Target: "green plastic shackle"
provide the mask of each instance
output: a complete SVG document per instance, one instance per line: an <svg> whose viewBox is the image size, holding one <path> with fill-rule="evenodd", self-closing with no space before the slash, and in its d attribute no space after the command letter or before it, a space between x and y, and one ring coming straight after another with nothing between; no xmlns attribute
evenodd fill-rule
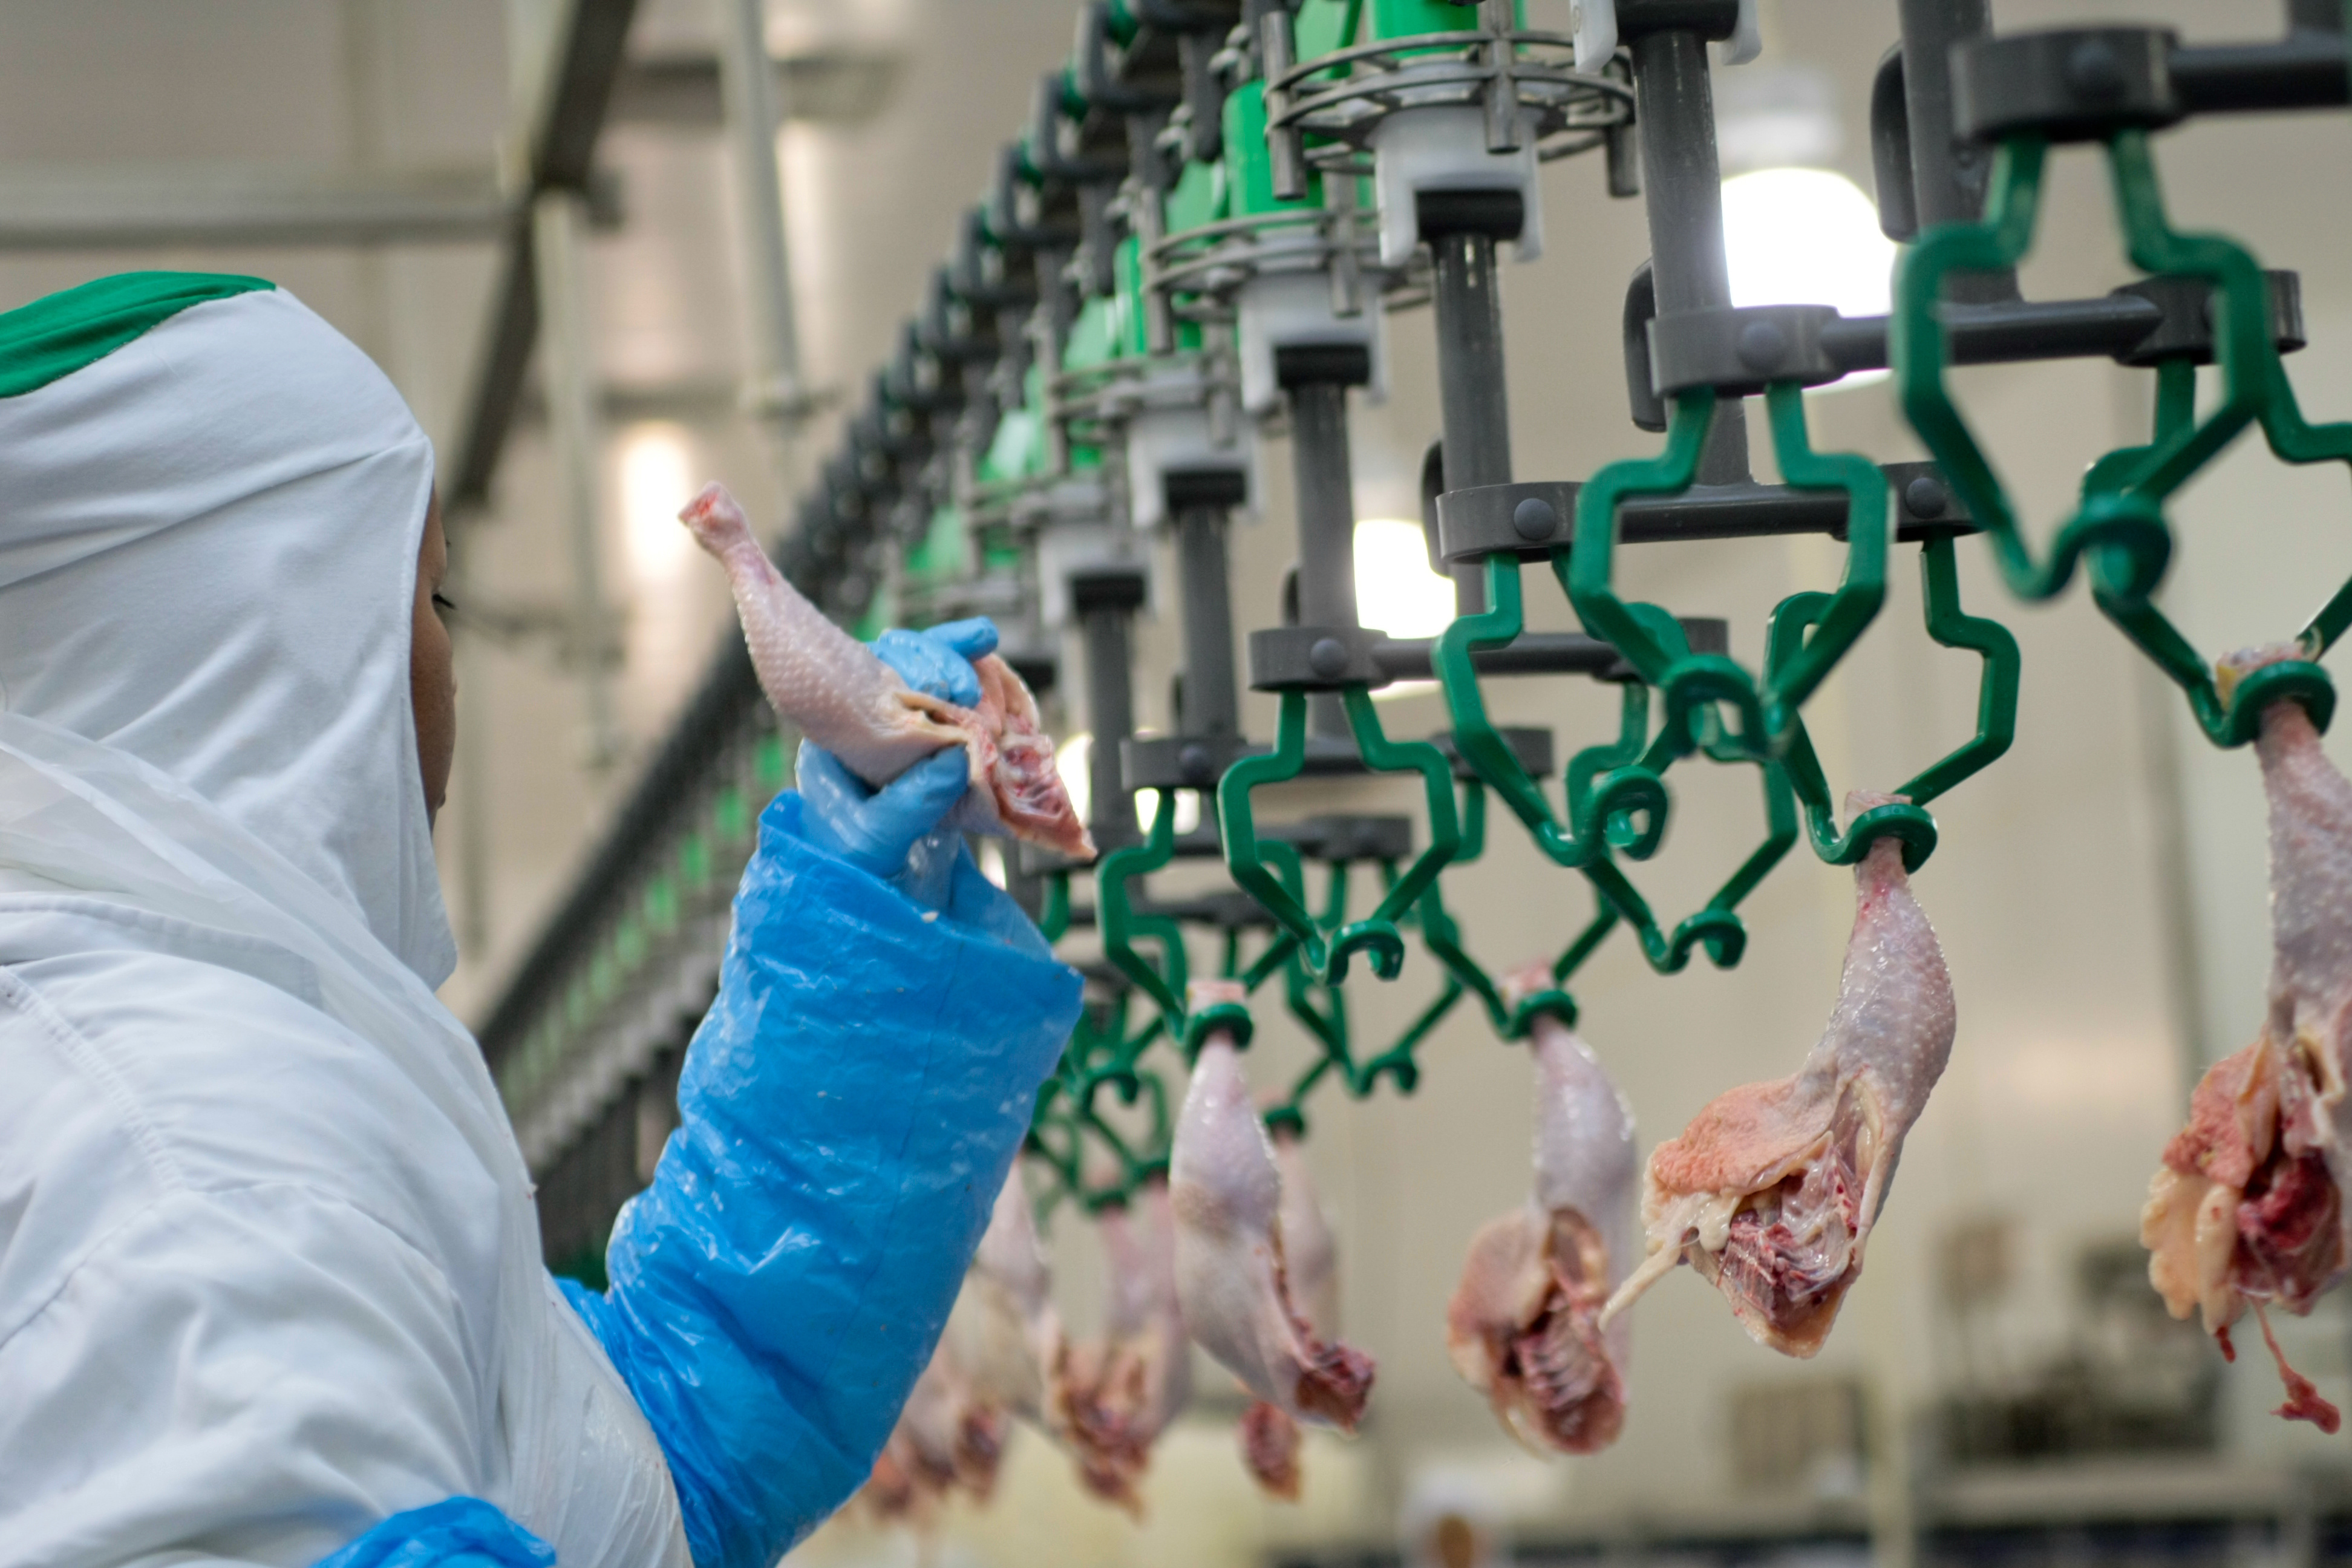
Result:
<svg viewBox="0 0 2352 1568"><path fill-rule="evenodd" d="M1642 745L1606 771L1569 771L1564 816L1556 816L1487 712L1475 667L1474 654L1511 644L1525 629L1520 563L1508 554L1496 553L1485 559L1488 610L1456 617L1437 638L1431 658L1447 700L1456 749L1478 777L1497 793L1549 858L1564 867L1581 869L1611 852L1611 824L1617 824L1616 847L1632 859L1648 858L1663 839L1669 806L1666 790L1656 774L1634 763ZM1680 641L1680 628L1667 616L1658 634ZM1641 618L1648 619L1653 607L1643 605ZM1580 753L1580 763L1596 753Z"/></svg>
<svg viewBox="0 0 2352 1568"><path fill-rule="evenodd" d="M1367 688L1353 685L1339 692L1361 761L1373 773L1417 772L1423 777L1431 841L1369 917L1326 935L1300 899L1271 870L1257 836L1250 797L1255 788L1297 779L1304 768L1307 700L1304 690L1281 692L1276 747L1271 753L1243 759L1228 769L1217 786L1218 812L1227 865L1235 882L1299 942L1307 970L1318 982L1335 984L1343 980L1351 956L1365 952L1376 975L1393 980L1402 969L1405 949L1396 923L1458 851L1460 833L1450 769L1443 752L1427 742L1395 742L1387 738Z"/></svg>
<svg viewBox="0 0 2352 1568"><path fill-rule="evenodd" d="M1901 840L1906 870L1916 873L1934 853L1938 830L1926 805L2004 753L2013 742L2021 660L2015 638L2000 623L1967 614L1960 605L1955 541L1946 534L1923 542L1921 562L1925 626L1931 638L1941 646L1977 652L1981 659L1976 735L1892 792L1903 799L1866 810L1842 834L1836 826L1836 803L1808 734L1800 724L1781 761L1806 819L1811 842L1818 858L1831 865L1859 863L1877 837L1890 835ZM1828 595L1793 595L1776 610L1768 628L1768 666L1790 657L1826 605Z"/></svg>
<svg viewBox="0 0 2352 1568"><path fill-rule="evenodd" d="M2240 746L2255 737L2262 708L2284 697L2301 701L2323 728L2333 710L2333 683L2316 663L2352 621L2352 579L2337 589L2294 638L2301 658L2259 668L2224 694L2211 667L2150 599L2168 567L2172 541L2164 502L2251 424L2259 423L2274 455L2291 464L2352 460L2352 422L2313 426L2304 419L2272 336L2269 283L2251 251L2221 235L2184 235L2170 227L2145 131L2125 130L2105 142L2118 217L2131 262L2149 273L2200 278L2210 283L2221 399L2201 420L2193 414L2193 369L2162 367L2155 437L2146 446L2111 453L2090 468L2074 511L2060 526L2046 556L2036 559L2005 489L1948 388L1948 345L1936 309L1952 271L2011 268L2028 254L2036 227L2048 141L2036 134L2005 139L1995 157L1984 220L1932 228L1898 262L1888 347L1905 414L1990 536L2009 589L2031 602L2051 598L2066 587L2077 562L2087 559L2095 602L2185 692L2205 734L2219 746Z"/></svg>
<svg viewBox="0 0 2352 1568"><path fill-rule="evenodd" d="M1202 1037L1212 1028L1232 1027L1245 1044L1251 1026L1245 1012L1234 1018L1237 1005L1223 1005L1192 1013L1186 996L1191 965L1181 922L1170 915L1137 913L1130 888L1136 879L1167 868L1174 858L1176 791L1161 789L1150 832L1143 840L1105 854L1097 869L1097 908L1104 957L1156 1006L1171 1039L1176 1041L1188 1060L1197 1053ZM1236 974L1238 946L1229 938L1225 973L1253 992L1280 967L1297 939L1282 930L1247 973ZM1276 881L1295 889L1300 881L1297 859L1287 846L1266 846L1264 858L1274 862ZM1156 964L1136 947L1139 940L1155 944L1162 956Z"/></svg>
<svg viewBox="0 0 2352 1568"><path fill-rule="evenodd" d="M1760 684L1727 655L1677 654L1656 634L1657 617L1641 617L1614 592L1613 569L1617 509L1630 496L1681 494L1690 489L1718 401L1713 389L1697 389L1676 396L1665 449L1657 458L1626 460L1606 466L1579 491L1573 549L1553 564L1588 632L1611 643L1664 699L1666 732L1695 738L1694 715L1717 703L1732 708L1740 722L1729 738L1744 753L1758 761L1780 755L1795 739L1799 710L1868 626L1884 601L1890 525L1886 479L1874 464L1853 453L1820 453L1811 447L1800 383L1775 382L1765 391L1776 457L1786 487L1801 491L1840 491L1848 499L1847 563L1839 589L1821 598L1811 635L1768 668Z"/></svg>
<svg viewBox="0 0 2352 1568"><path fill-rule="evenodd" d="M1131 1036L1127 1029L1131 993L1085 1007L1053 1075L1041 1088L1024 1149L1045 1164L1054 1178L1046 1206L1066 1195L1089 1211L1126 1201L1148 1180L1165 1173L1172 1133L1168 1090L1156 1071L1138 1068L1138 1058L1166 1032L1157 1016ZM1108 1087L1126 1104L1146 1103L1149 1123L1139 1142L1121 1133L1098 1110L1098 1095ZM1087 1179L1087 1152L1095 1144L1108 1152L1116 1172L1108 1184L1091 1185Z"/></svg>
<svg viewBox="0 0 2352 1568"><path fill-rule="evenodd" d="M1449 971L1448 987L1436 1005L1417 1020L1410 1037L1415 1045L1464 992L1477 996L1496 1036L1507 1042L1524 1038L1535 1016L1549 1013L1575 1026L1578 1006L1565 986L1619 922L1618 911L1596 895L1596 915L1550 965L1552 986L1522 999L1515 1008L1507 1005L1489 973L1468 953L1454 919L1444 906L1438 884L1432 884L1414 911L1424 944ZM1463 845L1454 865L1473 863L1484 854L1486 816L1486 785L1475 778L1464 784ZM1646 688L1630 687L1646 696Z"/></svg>

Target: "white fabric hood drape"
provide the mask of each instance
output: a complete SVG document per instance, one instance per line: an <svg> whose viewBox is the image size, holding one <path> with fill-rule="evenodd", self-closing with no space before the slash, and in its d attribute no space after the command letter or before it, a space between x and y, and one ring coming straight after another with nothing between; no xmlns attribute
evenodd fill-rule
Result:
<svg viewBox="0 0 2352 1568"><path fill-rule="evenodd" d="M151 948L180 962L227 943L285 954L291 989L414 1087L421 1147L460 1141L481 1169L450 1175L497 1194L496 1265L453 1304L472 1371L478 1492L556 1545L566 1568L684 1563L683 1531L660 1452L630 1396L546 1277L526 1169L475 1042L432 994L455 957L436 879L409 702L409 628L417 550L433 474L430 447L394 388L363 355L287 293L270 289L193 306L79 371L0 407L0 961L11 964L94 948ZM39 1058L0 1010L0 1080ZM169 1031L173 969L155 968L155 1029ZM0 1290L0 1343L14 1326ZM233 1041L208 1060L236 1062Z"/></svg>
<svg viewBox="0 0 2352 1568"><path fill-rule="evenodd" d="M173 776L352 910L382 943L436 987L456 961L438 888L415 746L407 654L415 559L434 471L431 447L394 388L359 351L287 293L268 290L194 306L74 374L0 407L0 705L133 756Z"/></svg>

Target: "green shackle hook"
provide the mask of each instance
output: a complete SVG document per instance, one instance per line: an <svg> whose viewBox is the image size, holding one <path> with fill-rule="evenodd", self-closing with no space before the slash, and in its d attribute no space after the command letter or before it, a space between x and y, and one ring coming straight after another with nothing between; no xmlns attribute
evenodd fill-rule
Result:
<svg viewBox="0 0 2352 1568"><path fill-rule="evenodd" d="M1580 754L1568 774L1565 822L1553 815L1540 790L1493 722L1484 701L1474 662L1475 653L1509 645L1525 628L1520 563L1506 554L1485 559L1488 610L1455 618L1439 637L1431 655L1454 721L1454 744L1470 767L1517 816L1545 856L1565 868L1582 868L1614 849L1633 859L1644 859L1655 851L1665 829L1670 803L1662 780L1638 763L1645 735L1634 739L1630 748L1592 748ZM1668 617L1659 634L1680 641L1680 629ZM1604 756L1611 761L1605 770L1595 765Z"/></svg>
<svg viewBox="0 0 2352 1568"><path fill-rule="evenodd" d="M1833 594L1821 595L1811 635L1758 680L1727 656L1676 654L1655 634L1656 617L1642 617L1614 592L1613 562L1619 505L1630 497L1688 492L1718 404L1713 389L1700 388L1676 396L1665 449L1657 458L1626 460L1606 466L1579 492L1573 550L1552 563L1588 632L1611 643L1664 699L1666 732L1696 740L1695 715L1702 709L1728 706L1739 721L1727 737L1742 753L1759 762L1780 755L1796 736L1798 711L1867 627L1884 601L1890 526L1886 479L1878 468L1856 454L1817 452L1810 442L1801 384L1776 381L1766 391L1776 458L1790 489L1842 492L1847 497L1847 559L1844 578Z"/></svg>
<svg viewBox="0 0 2352 1568"><path fill-rule="evenodd" d="M2222 396L2201 419L2194 415L2194 371L2185 363L2159 366L2157 430L2148 445L2111 452L2089 468L2075 511L2061 524L2046 556L2037 559L2024 538L2014 506L1948 388L1948 344L1936 309L1952 271L2012 268L2032 248L2049 143L2037 134L2006 139L1996 153L1984 220L1930 229L1898 262L1888 349L1905 413L1991 540L2007 586L2024 600L2045 600L2064 590L2078 561L2087 561L2095 603L2186 695L2208 739L2227 748L2253 739L2262 706L2286 697L2302 702L2322 726L2333 710L2332 683L2316 663L2352 621L2352 579L2337 589L2294 639L2301 658L2264 668L2224 693L2211 665L2150 600L2170 561L2172 540L2164 502L2251 424L2260 424L2273 454L2289 464L2352 460L2352 422L2313 426L2304 419L2273 339L2269 282L2252 252L2221 235L2184 235L2170 227L2145 131L2121 130L2105 142L2117 215L2130 261L2148 273L2200 278L2212 286L2214 345Z"/></svg>
<svg viewBox="0 0 2352 1568"><path fill-rule="evenodd" d="M1825 863L1843 866L1859 863L1877 837L1893 835L1903 842L1906 869L1916 874L1937 845L1937 826L1926 805L2004 753L2013 741L2021 659L2014 637L1998 622L1968 615L1960 605L1955 541L1945 535L1923 542L1921 560L1925 626L1932 640L1944 647L1977 652L1981 661L1976 735L1892 792L1901 799L1866 810L1842 835L1836 827L1836 804L1807 732L1800 725L1781 762L1803 811L1814 853ZM1826 605L1826 595L1796 595L1782 602L1768 630L1768 668L1789 658Z"/></svg>
<svg viewBox="0 0 2352 1568"><path fill-rule="evenodd" d="M1146 1181L1165 1173L1172 1128L1167 1089L1156 1071L1138 1068L1138 1060L1166 1031L1158 1016L1132 1036L1129 1032L1129 993L1085 1008L1055 1072L1041 1089L1024 1149L1046 1167L1054 1178L1047 1206L1066 1195L1088 1210L1127 1200ZM1139 1139L1120 1132L1097 1110L1101 1091L1111 1089L1125 1105L1145 1104L1148 1121ZM1087 1180L1090 1149L1102 1149L1116 1172L1107 1185L1093 1185Z"/></svg>
<svg viewBox="0 0 2352 1568"><path fill-rule="evenodd" d="M1255 788L1297 779L1304 768L1307 699L1301 689L1281 692L1276 747L1271 753L1244 759L1228 769L1217 786L1218 811L1227 864L1234 878L1299 943L1307 972L1320 984L1339 984L1354 953L1363 952L1381 979L1394 979L1402 966L1405 947L1396 923L1456 853L1460 833L1450 771L1443 752L1427 742L1394 742L1387 738L1367 688L1349 687L1340 693L1360 758L1373 773L1417 772L1423 775L1430 826L1430 844L1391 889L1370 916L1327 936L1297 897L1266 865L1266 855L1257 837L1250 796Z"/></svg>
<svg viewBox="0 0 2352 1568"><path fill-rule="evenodd" d="M1129 887L1133 879L1165 868L1173 860L1175 799L1173 791L1160 791L1150 832L1142 842L1128 844L1103 856L1097 868L1097 905L1104 957L1157 1005L1171 1034L1181 1036L1186 1018L1185 990L1189 978L1189 961L1180 925L1171 917L1136 913ZM1134 947L1138 939L1155 942L1162 955L1157 965Z"/></svg>
<svg viewBox="0 0 2352 1568"><path fill-rule="evenodd" d="M1515 1007L1507 1005L1489 973L1469 954L1436 886L1433 885L1415 911L1424 944L1449 970L1449 989L1443 1005L1448 1007L1465 992L1477 996L1497 1037L1507 1042L1524 1039L1534 1017L1544 1013L1560 1017L1572 1028L1578 1017L1577 1005L1566 988L1570 980L1619 923L1617 910L1596 896L1596 915L1551 964L1552 987L1526 997ZM1456 863L1474 861L1483 853L1486 820L1485 786L1475 779L1464 785L1464 848ZM1645 693L1646 688L1633 685L1629 691Z"/></svg>

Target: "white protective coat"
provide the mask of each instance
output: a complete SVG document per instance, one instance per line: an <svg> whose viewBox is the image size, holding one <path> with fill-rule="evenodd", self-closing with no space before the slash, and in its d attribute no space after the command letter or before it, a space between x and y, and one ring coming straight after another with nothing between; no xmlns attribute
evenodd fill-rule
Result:
<svg viewBox="0 0 2352 1568"><path fill-rule="evenodd" d="M462 1493L485 1498L555 1546L565 1568L682 1568L688 1554L667 1468L632 1396L544 1272L527 1172L477 1045L433 994L454 963L423 803L409 695L408 625L433 455L396 391L360 353L288 294L268 290L194 306L79 372L0 405L0 1565L310 1564L391 1514Z"/></svg>

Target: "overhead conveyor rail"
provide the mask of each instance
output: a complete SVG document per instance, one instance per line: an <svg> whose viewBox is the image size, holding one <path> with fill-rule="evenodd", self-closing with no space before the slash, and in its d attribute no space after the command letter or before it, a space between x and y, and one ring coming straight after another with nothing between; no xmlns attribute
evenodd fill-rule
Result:
<svg viewBox="0 0 2352 1568"><path fill-rule="evenodd" d="M1169 1075L1214 1030L1248 1035L1251 1003L1192 1009L1187 982L1206 970L1278 1004L1315 1043L1311 1061L1268 1118L1304 1131L1316 1097L1414 1091L1423 1044L1463 1004L1507 1040L1545 1015L1573 1019L1576 972L1607 941L1629 941L1659 975L1742 962L1748 897L1799 843L1842 867L1891 838L1917 872L1941 843L1930 804L2000 760L2013 738L2021 672L2017 641L1986 606L1961 603L1959 552L1988 551L2011 597L2038 602L2086 577L2096 606L2176 681L2215 744L2243 745L2259 704L2288 698L2326 723L2334 689L2318 661L2352 617L2352 587L2330 596L2296 637L2297 657L2221 685L2152 598L2171 554L2166 498L2251 426L2288 463L2352 462L2352 427L2305 423L2280 365L2305 340L2297 282L2229 239L2177 234L2166 220L2148 138L2200 115L2342 106L2349 94L2342 10L2295 0L2282 39L2220 48L2126 26L1995 37L1982 5L1901 4L1872 113L1885 226L1908 248L1887 316L1846 317L1829 305L1734 306L1726 258L1710 74L1755 52L1756 8L1738 0L1587 0L1576 37L1533 30L1515 0L1094 0L979 201L950 226L952 247L774 551L786 577L855 630L991 614L1016 666L1045 688L1073 660L1091 739L1089 826L1107 854L1090 869L1028 851L1008 857L1007 879L1090 980L1090 1008L1039 1106L1030 1145L1058 1200L1119 1205L1168 1165ZM663 1127L665 1079L712 988L730 885L760 805L784 783L786 746L731 643L481 1032L533 1164L548 1180L551 1254L590 1249ZM1642 203L1652 245L1622 305L1628 415L1662 449L1578 478L1525 478L1510 447L1499 270L1544 248L1542 163L1583 153L1605 161L1608 195ZM1355 597L1350 404L1386 384L1389 312L1431 306L1442 437L1423 472L1428 558L1454 579L1456 616L1440 637L1402 640L1362 625ZM2038 554L1946 383L1949 365L2095 357L2147 372L2158 396L2151 438L2101 458L2049 552ZM1805 709L1867 631L1967 652L1978 671L1973 713L1883 800L1848 820ZM1623 550L1648 544L1811 534L1831 542L1838 577L1755 608L1764 657L1736 659L1727 625L1624 596ZM2102 146L2138 283L2095 300L2024 300L2016 287L2051 144ZM1555 934L1549 984L1508 1001L1445 902L1449 875L1505 852L1590 890L1591 917ZM1642 891L1687 764L1754 770L1757 826L1701 908L1677 917ZM1261 434L1289 436L1297 562L1282 625L1235 626L1228 531L1265 492ZM1881 367L1934 460L1894 463L1815 447L1805 391ZM1491 681L1597 679L1615 693L1614 731L1563 746L1549 728L1494 722ZM1307 781L1392 774L1405 809L1274 820L1270 804ZM1366 975L1429 986L1402 1033L1367 1043L1346 1002ZM1441 733L1392 735L1372 693L1398 680L1434 679L1447 704ZM1139 671L1135 619L1160 603L1176 612L1176 669ZM1892 571L1916 558L1922 624L1877 628ZM1137 735L1135 691L1172 674L1179 692L1168 733ZM1581 631L1528 633L1527 602L1550 580ZM1242 683L1275 699L1274 733L1244 731ZM2225 395L2201 415L2190 396L2200 364L2218 365ZM1780 478L1753 477L1750 405ZM1177 892L1164 874L1223 868Z"/></svg>

